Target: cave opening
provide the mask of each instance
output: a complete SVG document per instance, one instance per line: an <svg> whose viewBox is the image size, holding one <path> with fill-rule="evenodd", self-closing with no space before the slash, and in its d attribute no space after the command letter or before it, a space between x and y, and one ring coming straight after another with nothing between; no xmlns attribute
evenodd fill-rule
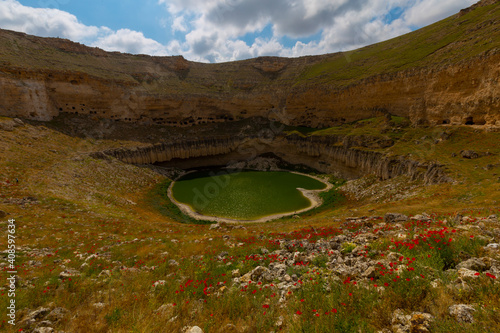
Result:
<svg viewBox="0 0 500 333"><path fill-rule="evenodd" d="M465 125L473 125L475 124L473 118L474 117L467 117L465 120Z"/></svg>

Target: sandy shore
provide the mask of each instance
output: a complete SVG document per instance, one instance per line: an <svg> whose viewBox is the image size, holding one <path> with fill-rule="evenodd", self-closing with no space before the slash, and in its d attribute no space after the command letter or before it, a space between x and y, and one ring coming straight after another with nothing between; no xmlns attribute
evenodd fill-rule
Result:
<svg viewBox="0 0 500 333"><path fill-rule="evenodd" d="M298 211L291 212L266 216L255 220L240 220L203 215L195 211L188 205L181 203L174 199L172 192L172 188L175 181L189 173L196 172L195 170L182 174L175 179L170 185L167 192L168 198L175 204L176 204L183 213L197 220L202 220L218 222L233 223L261 223L288 216L291 216L302 213L317 207L323 203L318 193L330 190L334 186L325 180L315 176L287 170L272 170L275 171L279 171L288 172L313 178L325 184L327 188L319 190L308 190L301 188L297 188L311 203L309 207L303 209ZM255 170L259 172L263 170Z"/></svg>

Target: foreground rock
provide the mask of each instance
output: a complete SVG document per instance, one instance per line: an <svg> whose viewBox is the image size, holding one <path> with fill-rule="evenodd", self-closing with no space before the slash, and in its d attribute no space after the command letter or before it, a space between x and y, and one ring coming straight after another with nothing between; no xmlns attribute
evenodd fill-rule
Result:
<svg viewBox="0 0 500 333"><path fill-rule="evenodd" d="M457 304L459 305L454 305L452 306L448 309L451 316L452 316L459 322L468 323L472 323L474 322L474 318L472 314L472 313L476 311L472 306L464 304Z"/></svg>

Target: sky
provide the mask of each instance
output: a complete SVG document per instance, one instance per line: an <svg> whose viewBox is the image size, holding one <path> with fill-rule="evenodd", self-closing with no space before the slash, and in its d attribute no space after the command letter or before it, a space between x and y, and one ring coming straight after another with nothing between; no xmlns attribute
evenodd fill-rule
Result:
<svg viewBox="0 0 500 333"><path fill-rule="evenodd" d="M0 0L0 28L22 32L43 37L58 37L110 51L163 56L182 55L188 60L204 62L224 62L264 56L294 57L347 51L405 34L454 14L479 0L160 0Z"/></svg>

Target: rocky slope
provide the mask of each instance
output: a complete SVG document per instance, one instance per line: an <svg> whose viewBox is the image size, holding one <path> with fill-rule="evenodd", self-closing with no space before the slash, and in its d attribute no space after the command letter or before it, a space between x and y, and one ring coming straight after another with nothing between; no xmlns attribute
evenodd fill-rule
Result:
<svg viewBox="0 0 500 333"><path fill-rule="evenodd" d="M497 38L499 31L499 3L495 1L481 1L478 5L440 22L410 34L350 52L292 59L268 57L220 64L204 64L190 62L181 57L154 57L106 52L60 39L35 37L0 29L0 89L3 97L0 101L0 115L40 120L49 120L62 113L81 114L120 121L177 126L188 126L205 123L228 122L255 116L277 119L286 124L314 127L324 127L389 113L410 118L414 124L479 124L498 125L500 121L499 112L500 43Z"/></svg>

